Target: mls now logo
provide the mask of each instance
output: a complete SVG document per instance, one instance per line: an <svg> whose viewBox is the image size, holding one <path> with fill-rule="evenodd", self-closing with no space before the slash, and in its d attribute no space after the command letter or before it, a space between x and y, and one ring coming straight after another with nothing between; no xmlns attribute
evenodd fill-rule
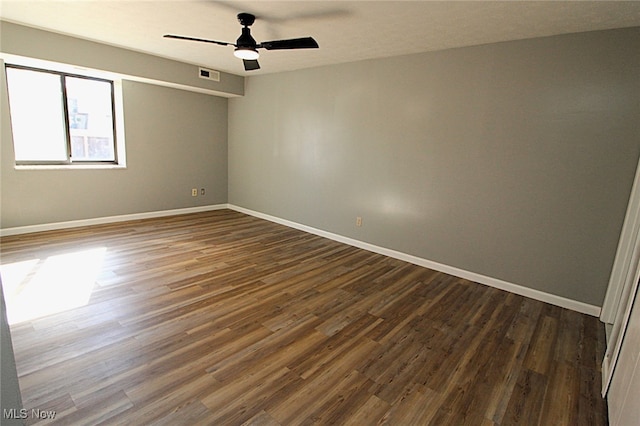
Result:
<svg viewBox="0 0 640 426"><path fill-rule="evenodd" d="M33 409L30 411L26 409L17 409L3 409L3 418L8 419L27 419L31 414L31 418L40 419L54 419L56 415L56 411L51 410L47 410Z"/></svg>

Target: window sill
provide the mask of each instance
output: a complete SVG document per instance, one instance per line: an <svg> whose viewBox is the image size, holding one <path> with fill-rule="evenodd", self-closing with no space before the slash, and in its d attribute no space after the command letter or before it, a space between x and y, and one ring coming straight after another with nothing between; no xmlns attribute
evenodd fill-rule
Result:
<svg viewBox="0 0 640 426"><path fill-rule="evenodd" d="M121 170L126 169L126 165L107 164L103 165L99 164L88 164L86 165L15 165L15 170L21 171L26 170L30 171L39 170Z"/></svg>

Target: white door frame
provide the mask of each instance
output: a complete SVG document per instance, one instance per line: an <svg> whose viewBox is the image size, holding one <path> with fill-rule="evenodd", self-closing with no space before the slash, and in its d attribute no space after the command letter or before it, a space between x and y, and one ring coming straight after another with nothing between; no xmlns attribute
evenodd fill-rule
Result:
<svg viewBox="0 0 640 426"><path fill-rule="evenodd" d="M640 278L640 161L636 172L623 226L611 274L600 317L602 322L613 325L611 332L607 340L606 351L602 366L602 396L606 396L617 361L624 337Z"/></svg>
<svg viewBox="0 0 640 426"><path fill-rule="evenodd" d="M603 304L600 317L602 322L610 324L614 323L624 289L629 286L634 272L629 270L636 268L633 264L633 253L637 244L638 235L640 232L640 161L639 163L636 172L623 226L621 233L615 258L607 290Z"/></svg>

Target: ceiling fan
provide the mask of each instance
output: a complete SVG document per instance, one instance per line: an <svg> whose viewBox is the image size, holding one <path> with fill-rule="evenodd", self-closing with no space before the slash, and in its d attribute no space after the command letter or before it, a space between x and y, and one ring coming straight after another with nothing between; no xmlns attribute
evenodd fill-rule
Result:
<svg viewBox="0 0 640 426"><path fill-rule="evenodd" d="M243 27L242 33L235 43L225 42L184 36L168 34L164 35L165 38L195 41L235 47L234 56L243 59L244 68L247 71L261 69L257 60L259 56L258 49L275 50L302 49L315 48L319 47L318 43L311 37L291 39L268 41L257 43L250 33L250 27L255 21L255 16L249 13L239 13L237 16L238 20Z"/></svg>

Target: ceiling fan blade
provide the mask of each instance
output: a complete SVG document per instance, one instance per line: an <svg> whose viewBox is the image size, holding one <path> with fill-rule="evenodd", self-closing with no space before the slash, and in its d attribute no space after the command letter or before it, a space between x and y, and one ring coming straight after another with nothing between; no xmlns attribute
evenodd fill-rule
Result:
<svg viewBox="0 0 640 426"><path fill-rule="evenodd" d="M302 38L290 39L282 40L278 40L262 42L258 47L263 48L269 50L300 49L315 48L319 47L318 43L311 37L306 37Z"/></svg>
<svg viewBox="0 0 640 426"><path fill-rule="evenodd" d="M198 38L175 35L167 34L162 37L169 38L183 40L195 41L200 42L211 43L226 46L228 45L235 46L235 44L231 43L212 40Z"/></svg>
<svg viewBox="0 0 640 426"><path fill-rule="evenodd" d="M257 60L251 60L243 59L243 61L244 67L246 71L250 71L260 69L260 68L259 64Z"/></svg>

